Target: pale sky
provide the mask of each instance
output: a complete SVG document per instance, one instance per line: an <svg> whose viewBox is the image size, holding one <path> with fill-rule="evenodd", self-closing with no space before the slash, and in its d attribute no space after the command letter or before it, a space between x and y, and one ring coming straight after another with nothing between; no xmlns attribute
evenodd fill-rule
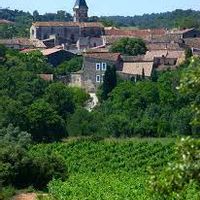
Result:
<svg viewBox="0 0 200 200"><path fill-rule="evenodd" d="M167 11L171 11L177 9L191 9L200 10L200 0L86 0L89 7L89 12L90 16L95 16L93 15L102 16L121 15L125 16L129 16L140 15L146 13L157 13ZM4 8L8 7L11 9L15 9L33 12L34 10L38 10L41 14L48 12L55 12L58 10L65 10L70 13L72 12L72 8L76 0L0 0L0 8Z"/></svg>

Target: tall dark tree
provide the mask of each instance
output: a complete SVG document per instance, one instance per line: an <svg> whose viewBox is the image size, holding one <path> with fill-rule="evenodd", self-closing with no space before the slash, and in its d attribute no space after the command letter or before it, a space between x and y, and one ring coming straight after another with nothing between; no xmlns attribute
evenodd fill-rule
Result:
<svg viewBox="0 0 200 200"><path fill-rule="evenodd" d="M117 83L116 69L115 66L109 67L111 66L108 66L106 72L105 71L104 81L102 87L102 99L105 100L107 99L110 92L116 87Z"/></svg>
<svg viewBox="0 0 200 200"><path fill-rule="evenodd" d="M36 9L33 13L33 21L40 21L40 16L38 11Z"/></svg>

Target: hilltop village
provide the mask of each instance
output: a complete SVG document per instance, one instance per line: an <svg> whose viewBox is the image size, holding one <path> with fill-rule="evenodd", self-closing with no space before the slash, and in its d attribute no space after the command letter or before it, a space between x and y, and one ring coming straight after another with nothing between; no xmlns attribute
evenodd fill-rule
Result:
<svg viewBox="0 0 200 200"><path fill-rule="evenodd" d="M60 10L55 13L40 14L37 10L32 13L18 10L0 9L0 200L97 200L196 200L200 199L200 61L200 11L194 10L177 10L170 12L155 14L145 14L141 16L112 16L102 17L88 16L89 7L85 0L76 0L73 9L73 16L65 11ZM163 2L157 2L154 9L163 7ZM137 3L130 0L130 9L134 8ZM99 1L102 6L107 6L107 2ZM144 2L138 2L139 6L143 9ZM43 0L46 10L50 6ZM16 0L14 5L18 7L20 1ZM37 2L42 10L42 2ZM185 5L183 0L181 6Z"/></svg>
<svg viewBox="0 0 200 200"><path fill-rule="evenodd" d="M152 75L154 70L160 71L170 69L176 69L185 59L185 49L190 48L195 56L200 54L200 31L194 28L181 30L173 29L174 30L160 29L125 29L113 27L104 27L102 23L96 22L88 22L88 6L85 0L76 0L73 10L73 21L69 22L52 21L44 22L34 22L30 28L30 38L17 38L4 40L0 40L0 44L3 44L7 47L17 49L24 53L28 53L35 50L41 51L42 53L55 68L64 61L78 55L83 57L83 64L81 70L67 75L67 77L61 77L64 82L73 86L78 86L84 88L89 92L95 92L99 86L103 81L104 74L108 65L115 65L118 74L124 79L136 80L138 76L144 76L149 79ZM144 55L134 56L127 56L116 52L114 53L110 52L110 48L112 44L121 39L122 38L140 38L146 43L147 51ZM41 76L49 79L53 79L53 76L48 74ZM0 23L8 23L10 22L5 20Z"/></svg>

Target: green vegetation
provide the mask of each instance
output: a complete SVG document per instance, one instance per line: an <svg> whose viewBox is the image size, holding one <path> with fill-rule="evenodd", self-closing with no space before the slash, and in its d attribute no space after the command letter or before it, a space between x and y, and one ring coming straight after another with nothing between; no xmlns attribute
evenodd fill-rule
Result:
<svg viewBox="0 0 200 200"><path fill-rule="evenodd" d="M34 186L35 188L40 189L44 188L49 181L54 177L63 179L67 177L66 170L66 166L64 161L62 157L58 155L51 153L47 155L40 155L36 156L29 153L28 150L32 144L31 135L26 132L21 132L19 128L12 127L14 125L10 125L6 128L0 129L0 188L11 185L16 188L25 188L30 186ZM6 188L1 191L6 195L13 191L12 188Z"/></svg>
<svg viewBox="0 0 200 200"><path fill-rule="evenodd" d="M111 52L115 52L119 53L119 52L124 55L135 56L145 54L147 50L145 42L141 39L129 38L124 38L120 39L114 43L112 45L110 49Z"/></svg>
<svg viewBox="0 0 200 200"><path fill-rule="evenodd" d="M10 38L17 37L29 37L30 32L29 30L32 23L32 22L39 21L72 21L72 16L64 11L57 11L57 13L47 13L43 15L39 15L38 11L34 11L32 15L31 13L17 10L11 10L6 8L4 9L0 8L0 19L4 19L15 23L11 24L0 25L0 39Z"/></svg>
<svg viewBox="0 0 200 200"><path fill-rule="evenodd" d="M150 197L147 188L147 179L149 178L147 165L156 171L160 169L170 161L174 160L173 152L174 144L173 140L167 139L159 140L147 139L113 140L103 140L88 138L89 139L72 140L65 143L45 145L37 145L30 150L31 154L36 156L41 155L46 155L47 153L56 152L65 158L65 161L68 167L69 178L65 181L57 180L56 179L49 183L49 192L57 199L94 199L98 198L105 199L142 199Z"/></svg>
<svg viewBox="0 0 200 200"><path fill-rule="evenodd" d="M56 70L56 74L61 75L66 75L70 73L71 72L76 72L82 69L82 61L83 63L82 57L75 57L71 59L71 60L63 62L63 63L58 66Z"/></svg>
<svg viewBox="0 0 200 200"><path fill-rule="evenodd" d="M43 142L59 140L62 138L67 136L67 132L66 125L69 118L79 106L82 107L89 97L84 90L77 88L70 88L62 83L50 82L45 81L39 78L37 74L44 73L54 73L54 69L49 65L45 59L39 52L35 52L28 54L24 54L6 49L1 46L0 50L3 60L0 70L1 79L0 80L0 127L7 127L10 123L22 130L31 133L33 141L43 141Z"/></svg>
<svg viewBox="0 0 200 200"><path fill-rule="evenodd" d="M192 28L190 27L200 28L200 12L192 10L181 10L179 9L174 11L156 14L145 14L141 16L132 16L134 17L128 16L127 17L121 16L105 16L101 17L93 16L89 18L89 21L94 22L102 22L106 26L124 27L145 28ZM29 29L32 22L39 21L72 21L72 15L62 10L57 11L57 13L46 13L42 15L37 11L34 11L33 14L17 10L12 10L5 8L7 9L0 9L0 19L5 19L14 22L14 24L8 25L0 25L0 38L25 37L29 37Z"/></svg>
<svg viewBox="0 0 200 200"><path fill-rule="evenodd" d="M152 194L158 199L191 199L196 200L200 198L200 163L199 165L200 160L199 156L200 150L200 140L188 138L181 140L176 146L175 150L175 154L176 158L173 162L168 164L159 174L154 172L154 174L151 178L150 185L151 183Z"/></svg>
<svg viewBox="0 0 200 200"><path fill-rule="evenodd" d="M102 88L103 100L93 111L89 112L84 107L89 95L82 89L69 87L58 81L44 81L37 75L41 73L57 73L39 52L24 54L0 46L0 189L0 198L4 200L14 194L16 189L25 189L32 185L35 190L49 191L50 196L60 200L69 199L121 199L156 200L160 199L173 200L184 200L199 199L199 168L199 139L190 139L199 137L200 124L199 117L200 110L199 101L199 94L200 58L190 57L190 51L186 52L188 60L176 70L155 73L152 80L140 79L136 82L130 81L117 80L114 68L108 67ZM79 62L73 59L69 65L74 70ZM186 136L192 137L176 143L178 138ZM76 138L66 140L68 135ZM139 137L144 139L129 139L132 137Z"/></svg>
<svg viewBox="0 0 200 200"><path fill-rule="evenodd" d="M116 70L115 66L109 67L111 66L107 66L107 69L104 76L104 81L102 85L102 87L99 92L100 94L99 93L100 100L107 100L108 98L109 92L110 94L115 87L116 87L117 83L117 79Z"/></svg>
<svg viewBox="0 0 200 200"><path fill-rule="evenodd" d="M128 16L127 17L121 16L112 16L104 17L102 18L108 21L111 21L119 26L126 27L148 28L192 28L190 27L200 28L200 22L199 18L200 16L200 12L189 9L190 10L184 10L178 9L171 12L160 13L156 14L155 13L149 14L145 14L141 16L132 16L134 17Z"/></svg>

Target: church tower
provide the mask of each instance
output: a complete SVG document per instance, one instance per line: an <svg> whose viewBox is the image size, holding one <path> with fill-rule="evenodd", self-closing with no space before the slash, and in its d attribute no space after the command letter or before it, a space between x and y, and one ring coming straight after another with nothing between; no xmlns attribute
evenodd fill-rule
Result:
<svg viewBox="0 0 200 200"><path fill-rule="evenodd" d="M85 0L76 0L76 1L75 5L73 9L74 13L74 22L87 22L88 18L88 8L87 4Z"/></svg>

